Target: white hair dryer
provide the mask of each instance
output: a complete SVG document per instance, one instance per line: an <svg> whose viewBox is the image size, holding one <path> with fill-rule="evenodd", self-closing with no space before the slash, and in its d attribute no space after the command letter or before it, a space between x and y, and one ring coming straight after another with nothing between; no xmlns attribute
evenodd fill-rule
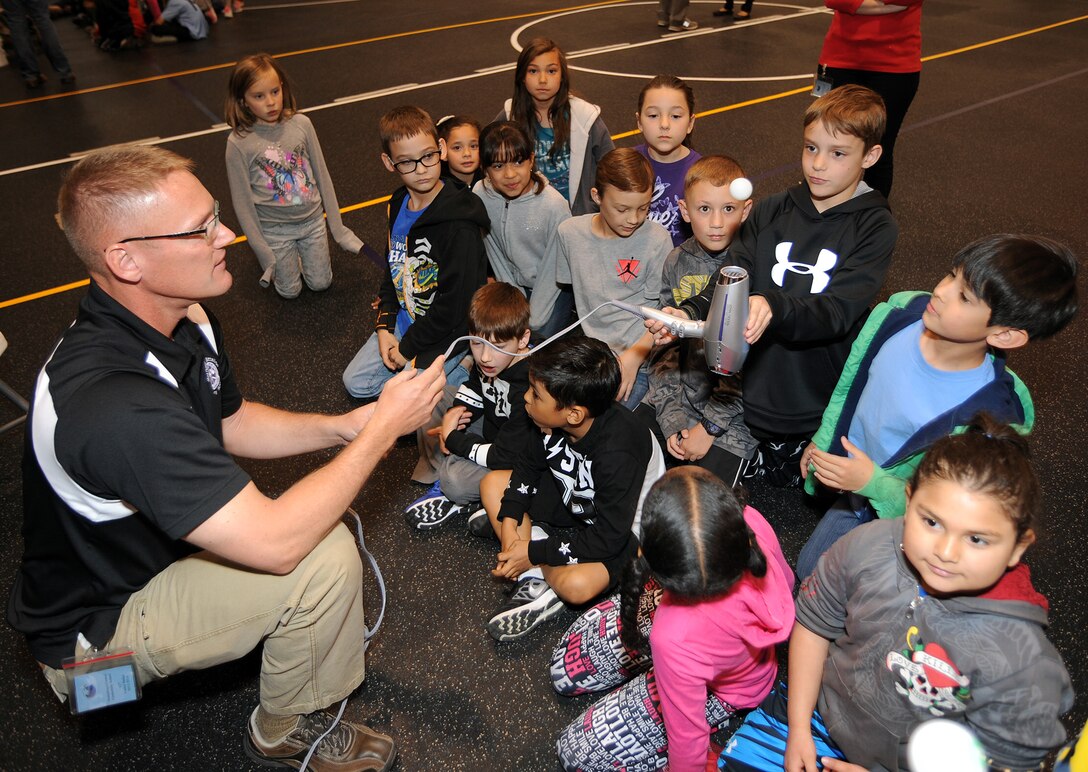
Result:
<svg viewBox="0 0 1088 772"><path fill-rule="evenodd" d="M749 305L749 277L745 269L735 266L725 266L719 270L706 322L685 319L673 316L656 309L615 301L610 303L643 318L662 322L670 334L679 338L703 338L706 358L709 367L713 372L723 375L732 375L740 371L750 348L743 335L747 324Z"/></svg>

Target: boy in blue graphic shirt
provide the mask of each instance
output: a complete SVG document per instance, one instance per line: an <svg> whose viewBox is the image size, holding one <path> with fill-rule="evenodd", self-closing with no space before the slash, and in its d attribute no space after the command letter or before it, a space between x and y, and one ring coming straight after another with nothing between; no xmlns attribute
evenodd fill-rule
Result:
<svg viewBox="0 0 1088 772"><path fill-rule="evenodd" d="M409 106L392 109L378 122L386 170L399 175L403 185L390 196L388 270L381 287L376 330L342 374L345 387L355 397L368 398L377 396L386 382L410 361L423 368L443 353L455 339L467 334L468 307L474 291L486 282L486 258L480 228L489 229L489 219L481 201L460 183L440 177L440 164L447 152L428 113L417 107ZM461 383L468 374L459 366L466 345L447 358L446 371L452 385Z"/></svg>

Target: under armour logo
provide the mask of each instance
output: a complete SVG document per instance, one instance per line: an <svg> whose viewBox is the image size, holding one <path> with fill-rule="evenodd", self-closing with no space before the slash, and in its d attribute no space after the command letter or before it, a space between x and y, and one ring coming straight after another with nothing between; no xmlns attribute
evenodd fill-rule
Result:
<svg viewBox="0 0 1088 772"><path fill-rule="evenodd" d="M622 259L617 262L617 277L626 284L638 276L640 261L636 259Z"/></svg>
<svg viewBox="0 0 1088 772"><path fill-rule="evenodd" d="M811 275L811 283L810 294L816 294L822 292L827 286L831 278L828 272L835 267L837 260L837 254L827 249L821 249L814 265L800 262L790 262L789 257L794 242L783 242L776 245L775 251L776 265L772 268L771 275L772 280L780 287L784 286L785 273L789 271L801 275Z"/></svg>

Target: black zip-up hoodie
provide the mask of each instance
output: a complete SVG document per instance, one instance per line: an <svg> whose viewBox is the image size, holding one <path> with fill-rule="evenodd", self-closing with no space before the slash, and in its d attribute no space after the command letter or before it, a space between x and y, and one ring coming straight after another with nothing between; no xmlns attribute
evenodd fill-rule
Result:
<svg viewBox="0 0 1088 772"><path fill-rule="evenodd" d="M467 334L468 307L474 292L486 282L487 266L481 231L491 227L488 216L480 199L461 183L450 178L441 178L444 186L408 232L404 278L406 287L395 287L390 269L386 271L379 292L380 301L376 329L394 330L397 316L403 301L414 321L398 344L401 355L409 360L416 359L416 367L424 368L445 351L454 339ZM392 194L388 212L388 233L392 231L393 225L409 192L403 185Z"/></svg>
<svg viewBox="0 0 1088 772"><path fill-rule="evenodd" d="M883 195L862 183L853 198L821 213L815 207L805 182L759 202L729 250L726 264L741 266L750 272L750 294L764 296L774 314L768 327L750 351L742 372L746 423L758 433L774 435L801 434L810 436L817 428L854 341L883 282L899 230ZM706 319L714 287L712 281L702 293L685 301L681 306L693 319Z"/></svg>

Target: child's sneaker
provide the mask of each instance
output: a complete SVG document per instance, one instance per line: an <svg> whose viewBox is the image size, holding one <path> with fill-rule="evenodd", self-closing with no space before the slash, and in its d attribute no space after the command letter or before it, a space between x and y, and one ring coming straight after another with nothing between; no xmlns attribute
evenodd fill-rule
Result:
<svg viewBox="0 0 1088 772"><path fill-rule="evenodd" d="M456 504L444 496L440 487L440 483L435 482L422 496L409 505L405 510L405 515L410 525L419 530L427 530L435 528L441 525L454 515L469 507Z"/></svg>
<svg viewBox="0 0 1088 772"><path fill-rule="evenodd" d="M361 724L340 721L320 742L307 767L314 772L340 770L344 771L371 770L385 772L391 768L396 757L396 748L392 739ZM332 724L334 717L323 710L300 716L297 727L276 744L270 746L263 742L256 728L254 711L245 736L244 750L251 759L265 766L299 768L311 746Z"/></svg>
<svg viewBox="0 0 1088 772"><path fill-rule="evenodd" d="M498 538L485 509L481 506L470 514L467 523L469 533L477 537L491 539L497 541Z"/></svg>
<svg viewBox="0 0 1088 772"><path fill-rule="evenodd" d="M543 578L529 577L518 581L513 592L487 624L488 631L493 638L499 641L513 640L522 637L538 625L558 612L564 606L562 601Z"/></svg>

